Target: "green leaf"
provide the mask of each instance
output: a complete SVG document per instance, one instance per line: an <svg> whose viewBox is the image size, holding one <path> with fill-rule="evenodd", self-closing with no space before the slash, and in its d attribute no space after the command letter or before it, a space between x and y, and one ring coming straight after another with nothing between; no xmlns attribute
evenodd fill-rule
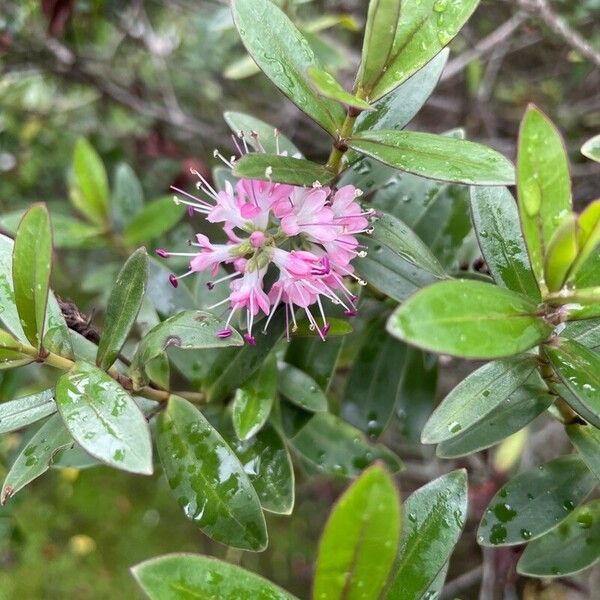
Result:
<svg viewBox="0 0 600 600"><path fill-rule="evenodd" d="M317 182L321 184L328 184L333 178L335 174L319 164L300 158L261 153L248 153L235 163L233 173L235 177L240 177L306 186L311 187Z"/></svg>
<svg viewBox="0 0 600 600"><path fill-rule="evenodd" d="M578 504L585 498L597 482L583 461L575 455L567 455L522 473L503 486L494 497L485 512L478 531L478 542L485 546L508 545L522 544L541 536L567 518Z"/></svg>
<svg viewBox="0 0 600 600"><path fill-rule="evenodd" d="M579 252L578 235L578 225L576 215L568 215L561 224L555 231L548 243L544 264L544 275L546 284L549 291L553 292L557 291L562 287Z"/></svg>
<svg viewBox="0 0 600 600"><path fill-rule="evenodd" d="M298 148L288 139L279 133L278 130L267 123L250 115L240 112L228 111L224 113L224 119L235 134L243 133L246 143L259 152L262 148L266 153L273 154L279 154L285 152L290 156L302 154ZM254 131L258 136L252 135Z"/></svg>
<svg viewBox="0 0 600 600"><path fill-rule="evenodd" d="M169 279L170 271L160 262L149 256L148 265L148 281L146 295L158 312L164 316L170 316L181 310L196 308L197 304L195 299L186 285L180 285L176 288L169 284Z"/></svg>
<svg viewBox="0 0 600 600"><path fill-rule="evenodd" d="M567 323L565 327L561 333L561 337L564 337L572 339L591 349L596 349L600 348L600 319L590 320L574 321Z"/></svg>
<svg viewBox="0 0 600 600"><path fill-rule="evenodd" d="M380 596L396 557L401 532L400 499L394 481L382 466L374 465L367 470L345 491L331 511L320 541L313 587L313 598L326 598L330 600L377 600Z"/></svg>
<svg viewBox="0 0 600 600"><path fill-rule="evenodd" d="M372 0L369 5L362 50L362 58L357 78L357 86L368 95L381 76L389 60L400 16L401 6L401 0Z"/></svg>
<svg viewBox="0 0 600 600"><path fill-rule="evenodd" d="M345 90L343 86L329 73L316 67L310 67L307 71L312 84L316 91L322 96L338 102L344 105L362 110L372 110L373 107L367 102L357 97Z"/></svg>
<svg viewBox="0 0 600 600"><path fill-rule="evenodd" d="M33 362L34 357L23 353L22 350L22 345L10 334L4 330L0 330L0 370L9 369L24 365Z"/></svg>
<svg viewBox="0 0 600 600"><path fill-rule="evenodd" d="M228 65L223 72L223 76L228 79L239 80L247 78L260 73L260 69L256 64L251 56L246 55L239 58L228 64Z"/></svg>
<svg viewBox="0 0 600 600"><path fill-rule="evenodd" d="M600 162L600 135L598 135L593 137L585 142L581 149L581 153L586 157L597 162Z"/></svg>
<svg viewBox="0 0 600 600"><path fill-rule="evenodd" d="M312 412L318 412L327 411L328 407L328 401L325 394L311 377L299 369L289 364L282 363L279 367L278 388L279 392L289 401L303 409Z"/></svg>
<svg viewBox="0 0 600 600"><path fill-rule="evenodd" d="M556 230L572 211L571 188L567 155L560 134L546 116L534 106L530 105L521 124L517 165L518 179L517 184L519 208L521 224L534 273L539 283L543 285L544 280L543 269L547 246Z"/></svg>
<svg viewBox="0 0 600 600"><path fill-rule="evenodd" d="M140 248L130 256L118 275L108 300L105 315L104 326L98 347L96 363L102 370L108 370L117 358L137 318L145 292L147 277L147 255L144 248Z"/></svg>
<svg viewBox="0 0 600 600"><path fill-rule="evenodd" d="M351 478L356 476L365 468L377 460L382 460L393 473L400 470L402 466L399 458L382 445L372 445L367 442L364 434L334 415L322 412L314 415L290 441L291 445L298 454L314 466L319 472Z"/></svg>
<svg viewBox="0 0 600 600"><path fill-rule="evenodd" d="M552 326L536 316L537 306L534 301L509 290L477 281L457 280L436 283L418 292L396 310L388 321L387 329L393 335L407 342L433 352L449 354L460 357L490 359L513 355L527 350L545 340L552 330Z"/></svg>
<svg viewBox="0 0 600 600"><path fill-rule="evenodd" d="M580 269L582 269L597 248L600 241L600 200L596 200L588 205L578 218L576 226L578 253L569 270L567 282L572 282L579 274Z"/></svg>
<svg viewBox="0 0 600 600"><path fill-rule="evenodd" d="M52 240L49 215L45 206L37 203L26 212L19 226L14 242L12 271L15 301L23 330L28 340L37 348L41 348L42 344L48 298L52 256Z"/></svg>
<svg viewBox="0 0 600 600"><path fill-rule="evenodd" d="M489 362L472 373L457 385L444 399L434 412L422 431L422 443L433 444L452 438L481 420L501 404L508 405L512 393L527 380L536 366L536 360L528 355L522 355L517 357L500 361Z"/></svg>
<svg viewBox="0 0 600 600"><path fill-rule="evenodd" d="M106 241L101 237L104 232L102 228L96 225L92 225L60 214L54 214L52 218L53 243L56 248L96 248L106 246Z"/></svg>
<svg viewBox="0 0 600 600"><path fill-rule="evenodd" d="M95 150L85 138L79 138L75 145L73 159L73 184L70 190L71 201L77 210L95 224L102 225L107 224L109 209L109 191L107 174L103 162Z"/></svg>
<svg viewBox="0 0 600 600"><path fill-rule="evenodd" d="M219 434L193 405L178 396L171 396L166 410L159 415L157 422L156 442L158 451L169 485L186 515L211 538L231 546L254 551L263 550L267 544L267 532L264 518L258 497L237 457Z"/></svg>
<svg viewBox="0 0 600 600"><path fill-rule="evenodd" d="M539 539L528 544L517 566L518 573L540 578L568 576L583 570L595 564L600 558L600 500L596 500L579 508L557 527Z"/></svg>
<svg viewBox="0 0 600 600"><path fill-rule="evenodd" d="M50 389L42 392L18 398L12 401L0 403L0 434L17 430L48 416L56 412L56 406L53 400L54 391Z"/></svg>
<svg viewBox="0 0 600 600"><path fill-rule="evenodd" d="M335 134L344 117L343 109L336 103L315 94L307 78L307 72L310 67L321 67L308 41L284 13L269 0L233 0L232 5L233 17L241 38L247 50L261 69L282 92L310 117L330 133Z"/></svg>
<svg viewBox="0 0 600 600"><path fill-rule="evenodd" d="M555 344L544 345L544 351L554 370L559 377L564 387L570 393L560 394L578 414L598 427L600 423L600 355L575 341L558 338ZM556 391L561 392L560 386Z"/></svg>
<svg viewBox="0 0 600 600"><path fill-rule="evenodd" d="M120 230L127 226L138 213L141 212L144 206L144 197L142 187L140 182L132 168L127 163L121 163L115 168L114 179L114 185L111 200L111 206L112 220Z"/></svg>
<svg viewBox="0 0 600 600"><path fill-rule="evenodd" d="M327 317L327 323L329 326L326 337L328 342L332 338L349 335L353 330L352 325L345 319ZM294 327L294 338L303 337L315 338L322 342L321 336L319 332L309 320L308 317L304 319L299 319Z"/></svg>
<svg viewBox="0 0 600 600"><path fill-rule="evenodd" d="M86 452L109 466L134 473L149 474L153 473L152 454L152 447L148 425L142 412L135 402L121 386L104 372L89 363L80 361L75 364L73 368L59 379L56 389L56 400L59 411L72 436Z"/></svg>
<svg viewBox="0 0 600 600"><path fill-rule="evenodd" d="M541 298L538 286L534 276L520 226L518 208L510 191L504 187L473 187L471 191L471 209L474 226L482 253L488 267L497 284L537 300Z"/></svg>
<svg viewBox="0 0 600 600"><path fill-rule="evenodd" d="M400 561L390 588L385 596L385 600L421 600L444 568L461 534L467 515L467 478L465 470L457 470L441 477L416 490L406 501L404 507L404 534L399 553Z"/></svg>
<svg viewBox="0 0 600 600"><path fill-rule="evenodd" d="M600 480L600 430L592 425L586 424L570 424L565 428L570 440L577 450L582 459L583 459L592 473Z"/></svg>
<svg viewBox="0 0 600 600"><path fill-rule="evenodd" d="M520 430L549 408L555 400L554 396L548 393L544 385L530 378L526 384L516 389L508 398L490 411L481 419L468 428L464 429L454 436L441 442L436 449L436 454L443 458L455 458L469 455L494 445Z"/></svg>
<svg viewBox="0 0 600 600"><path fill-rule="evenodd" d="M133 567L132 572L137 582L151 600L182 600L186 598L230 600L238 600L245 598L256 600L297 600L289 593L259 576L237 566L212 558L189 554L170 554L150 559Z"/></svg>
<svg viewBox="0 0 600 600"><path fill-rule="evenodd" d="M125 242L129 245L134 246L147 242L163 235L175 226L181 219L186 212L185 205L181 204L176 204L171 197L163 197L150 202L144 206L142 211L137 214L128 224L125 228L124 233Z"/></svg>
<svg viewBox="0 0 600 600"><path fill-rule="evenodd" d="M54 415L43 424L31 438L22 449L5 478L0 495L0 503L5 504L8 499L29 483L47 471L54 457L59 450L71 446L73 442L59 415Z"/></svg>
<svg viewBox="0 0 600 600"><path fill-rule="evenodd" d="M359 152L400 170L437 180L475 185L512 185L515 180L514 169L511 162L493 149L473 142L441 135L417 132L386 130L377 130L360 133L348 139L348 146Z"/></svg>
<svg viewBox="0 0 600 600"><path fill-rule="evenodd" d="M271 353L262 366L244 386L236 391L233 402L232 413L232 420L237 437L243 441L248 439L257 433L265 424L270 414L277 392L277 383L278 373L275 355Z"/></svg>

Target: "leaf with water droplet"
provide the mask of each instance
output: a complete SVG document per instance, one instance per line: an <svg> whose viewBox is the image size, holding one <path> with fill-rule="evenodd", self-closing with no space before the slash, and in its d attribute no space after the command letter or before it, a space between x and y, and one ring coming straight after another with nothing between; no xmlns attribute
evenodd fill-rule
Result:
<svg viewBox="0 0 600 600"><path fill-rule="evenodd" d="M56 406L53 399L54 393L54 389L49 389L44 391L15 399L11 401L0 403L0 433L4 433L17 430L52 414L56 411Z"/></svg>
<svg viewBox="0 0 600 600"><path fill-rule="evenodd" d="M569 438L581 457L586 463L593 474L600 480L600 430L592 425L588 424L570 424L565 428Z"/></svg>
<svg viewBox="0 0 600 600"><path fill-rule="evenodd" d="M328 411L328 401L325 394L310 376L294 366L282 362L279 366L278 388L280 393L289 401L305 410L312 412Z"/></svg>

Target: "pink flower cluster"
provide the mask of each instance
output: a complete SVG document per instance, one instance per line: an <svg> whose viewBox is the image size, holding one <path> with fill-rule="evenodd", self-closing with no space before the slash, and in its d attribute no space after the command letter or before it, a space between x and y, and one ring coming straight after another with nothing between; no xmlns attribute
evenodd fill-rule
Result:
<svg viewBox="0 0 600 600"><path fill-rule="evenodd" d="M217 192L203 176L194 172L199 178L198 187L208 199L199 198L177 188L175 201L187 204L191 212L202 213L210 223L222 223L228 242L220 244L212 243L204 234L197 234L195 242L189 243L198 249L190 253L171 253L163 249L156 250L163 259L173 255L190 256L190 270L178 277L171 275L169 280L176 288L180 278L209 269L215 277L221 265L230 265L231 273L208 284L210 290L218 283L228 282L230 290L228 298L208 308L213 309L228 302L230 310L225 326L217 335L223 338L231 336L230 324L234 315L245 313L245 341L254 345L253 324L260 311L266 316L264 332L268 326L278 306L283 303L286 311L287 335L297 327L296 308L304 309L312 330L315 329L324 341L330 328L322 303L324 298L343 307L347 316L355 316L357 298L344 283L344 277L352 276L361 284L365 283L355 276L351 261L357 256L365 256L364 247L359 244L355 234L371 231L369 219L374 210L363 211L357 200L362 193L351 184L335 190L322 186L317 182L310 188L257 180L241 179L233 186L227 181L225 190ZM268 280L275 281L268 287L264 281L269 270ZM232 161L224 161L231 167Z"/></svg>

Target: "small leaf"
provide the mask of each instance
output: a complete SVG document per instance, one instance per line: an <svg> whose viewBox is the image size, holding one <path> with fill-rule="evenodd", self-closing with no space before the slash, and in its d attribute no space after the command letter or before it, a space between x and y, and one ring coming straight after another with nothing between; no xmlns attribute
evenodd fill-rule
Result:
<svg viewBox="0 0 600 600"><path fill-rule="evenodd" d="M25 365L34 361L34 357L23 353L21 344L10 334L4 330L0 330L0 370L9 369Z"/></svg>
<svg viewBox="0 0 600 600"><path fill-rule="evenodd" d="M111 201L112 220L117 226L121 230L130 223L135 216L144 209L144 199L143 190L140 181L131 167L125 163L121 163L115 168L114 181L114 186Z"/></svg>
<svg viewBox="0 0 600 600"><path fill-rule="evenodd" d="M426 597L426 592L444 569L454 547L459 539L467 517L467 479L465 470L456 470L441 477L416 490L404 503L404 534L399 553L400 562L395 570L395 574L384 600L420 600Z"/></svg>
<svg viewBox="0 0 600 600"><path fill-rule="evenodd" d="M277 380L278 376L276 359L272 353L265 361L259 370L243 387L236 390L233 402L232 413L232 420L237 437L243 441L247 440L258 432L265 424L270 414L277 391Z"/></svg>
<svg viewBox="0 0 600 600"><path fill-rule="evenodd" d="M522 473L505 484L494 497L485 512L478 531L478 542L485 546L510 545L522 544L539 537L562 522L587 495L597 482L583 461L575 455L567 455Z"/></svg>
<svg viewBox="0 0 600 600"><path fill-rule="evenodd" d="M312 412L328 411L328 401L326 396L313 379L308 375L299 369L289 364L282 363L279 367L278 388L280 393L289 401L303 409Z"/></svg>
<svg viewBox="0 0 600 600"><path fill-rule="evenodd" d="M149 428L142 412L126 391L114 380L105 373L92 365L81 361L59 379L56 389L56 400L59 411L72 436L86 452L112 467L139 474L149 474L153 473L152 448Z"/></svg>
<svg viewBox="0 0 600 600"><path fill-rule="evenodd" d="M600 162L600 135L598 135L593 137L585 142L581 149L581 153L586 157L597 162Z"/></svg>
<svg viewBox="0 0 600 600"><path fill-rule="evenodd" d="M109 191L107 174L101 159L95 150L85 138L79 138L75 145L73 160L73 176L74 184L70 191L71 201L77 210L95 224L101 225L106 224L108 218L109 204Z"/></svg>
<svg viewBox="0 0 600 600"><path fill-rule="evenodd" d="M467 358L490 359L513 355L527 350L546 339L553 328L542 319L536 316L537 304L524 296L508 290L482 282L463 280L436 283L420 291L395 310L388 321L387 329L393 336L427 350Z"/></svg>
<svg viewBox="0 0 600 600"><path fill-rule="evenodd" d="M327 320L328 328L326 337L328 341L332 338L349 335L354 330L348 320L328 317ZM296 324L294 330L294 338L301 337L315 338L322 342L319 332L309 320L307 318L303 319L299 319Z"/></svg>
<svg viewBox="0 0 600 600"><path fill-rule="evenodd" d="M98 346L96 363L102 370L108 370L117 358L137 318L145 292L147 277L147 255L144 248L140 248L130 256L118 275L108 300L105 314L104 327Z"/></svg>
<svg viewBox="0 0 600 600"><path fill-rule="evenodd" d="M336 103L316 94L307 80L307 70L311 67L321 67L308 41L283 12L269 0L233 0L232 5L233 17L244 45L259 67L284 94L312 119L330 133L335 134L344 117L343 109Z"/></svg>
<svg viewBox="0 0 600 600"><path fill-rule="evenodd" d="M577 256L579 251L578 238L578 227L575 215L569 215L555 231L548 243L544 265L544 275L546 284L550 292L558 291L562 287Z"/></svg>
<svg viewBox="0 0 600 600"><path fill-rule="evenodd" d="M266 526L259 500L240 462L220 435L194 406L182 398L172 395L166 410L159 415L157 422L156 445L169 485L186 515L211 538L234 547L255 551L263 550L267 544Z"/></svg>
<svg viewBox="0 0 600 600"><path fill-rule="evenodd" d="M302 186L312 186L317 182L321 184L328 184L333 178L335 174L319 164L304 159L261 153L248 153L235 163L233 175L239 177L285 183Z"/></svg>
<svg viewBox="0 0 600 600"><path fill-rule="evenodd" d="M501 404L506 402L514 391L526 381L536 366L534 358L526 354L517 357L500 361L489 362L472 373L456 386L444 399L434 412L422 431L422 443L427 444L437 443L451 438L478 422Z"/></svg>
<svg viewBox="0 0 600 600"><path fill-rule="evenodd" d="M380 596L396 557L401 532L400 507L400 498L393 480L381 465L374 465L367 470L345 491L331 511L320 541L313 587L313 598L326 598L330 600L377 600Z"/></svg>
<svg viewBox="0 0 600 600"><path fill-rule="evenodd" d="M53 214L52 220L53 243L56 248L64 248L68 249L75 248L97 248L106 246L107 241L101 236L104 232L102 228L96 225L92 225L73 218L58 214Z"/></svg>
<svg viewBox="0 0 600 600"><path fill-rule="evenodd" d="M124 238L126 243L131 246L135 246L149 241L161 236L173 228L181 219L186 212L183 204L176 204L171 197L163 197L148 203L144 207L129 223L125 228L124 233Z"/></svg>
<svg viewBox="0 0 600 600"><path fill-rule="evenodd" d="M600 480L600 430L592 425L586 424L571 424L566 426L566 431L572 443L593 474Z"/></svg>
<svg viewBox="0 0 600 600"><path fill-rule="evenodd" d="M531 265L521 230L517 205L510 191L504 187L472 187L471 192L471 209L474 226L482 253L488 267L497 284L537 300L541 298L538 286L532 271Z"/></svg>
<svg viewBox="0 0 600 600"><path fill-rule="evenodd" d="M55 415L44 423L22 449L7 475L0 494L0 503L5 504L8 499L29 483L47 471L54 457L59 450L71 446L73 442L59 415Z"/></svg>
<svg viewBox="0 0 600 600"><path fill-rule="evenodd" d="M37 348L41 348L43 336L48 298L52 255L52 242L49 215L45 205L38 204L31 207L24 215L19 226L14 242L12 271L16 306L24 332L31 344Z"/></svg>
<svg viewBox="0 0 600 600"><path fill-rule="evenodd" d="M343 86L329 73L316 67L309 67L308 74L314 88L322 96L334 100L342 104L362 110L372 110L372 106L367 102L357 97L345 90Z"/></svg>
<svg viewBox="0 0 600 600"><path fill-rule="evenodd" d="M0 403L0 434L17 430L48 416L56 412L56 406L53 400L54 391L50 389L42 392L18 398L12 401Z"/></svg>
<svg viewBox="0 0 600 600"><path fill-rule="evenodd" d="M417 132L386 130L376 130L358 134L348 140L348 145L355 150L400 170L437 180L475 185L512 185L515 180L514 169L511 162L493 149L473 142L441 135Z"/></svg>
<svg viewBox="0 0 600 600"><path fill-rule="evenodd" d="M587 206L577 221L577 243L579 247L577 256L570 268L569 272L568 281L572 281L578 276L579 272L598 247L600 240L600 200L596 200Z"/></svg>
<svg viewBox="0 0 600 600"><path fill-rule="evenodd" d="M133 567L132 572L137 582L151 600L182 600L186 598L230 600L238 600L245 598L259 600L297 600L294 596L263 578L237 566L212 558L190 554L171 554L150 559Z"/></svg>

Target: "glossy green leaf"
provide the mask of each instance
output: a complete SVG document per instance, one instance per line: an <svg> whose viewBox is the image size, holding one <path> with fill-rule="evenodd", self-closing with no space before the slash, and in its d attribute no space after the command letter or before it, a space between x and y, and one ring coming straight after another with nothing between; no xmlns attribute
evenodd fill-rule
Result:
<svg viewBox="0 0 600 600"><path fill-rule="evenodd" d="M520 353L538 344L548 337L553 328L536 315L537 307L535 302L515 292L482 282L463 280L437 282L420 291L395 310L388 321L387 328L391 334L409 343L434 352L469 358L497 358Z"/></svg>
<svg viewBox="0 0 600 600"><path fill-rule="evenodd" d="M279 154L285 152L290 156L301 154L298 148L288 139L277 131L278 130L267 123L259 119L241 112L228 111L223 114L225 120L229 126L236 135L242 132L248 145L259 151L262 149L269 154ZM252 135L254 131L258 136Z"/></svg>
<svg viewBox="0 0 600 600"><path fill-rule="evenodd" d="M149 474L153 473L152 447L148 425L141 410L125 390L114 380L101 370L86 362L77 362L73 368L59 379L56 389L56 402L60 413L70 433L82 448L92 456L113 467L134 473Z"/></svg>
<svg viewBox="0 0 600 600"><path fill-rule="evenodd" d="M98 348L96 363L102 370L108 370L117 358L137 318L145 292L147 279L147 255L144 248L140 248L130 256L118 275L108 300L105 314L104 325Z"/></svg>
<svg viewBox="0 0 600 600"><path fill-rule="evenodd" d="M338 361L344 338L340 337L328 338L326 343L321 342L320 337L305 338L294 335L287 349L285 356L285 362L294 366L311 376L319 387L326 391L332 382L332 376Z"/></svg>
<svg viewBox="0 0 600 600"><path fill-rule="evenodd" d="M404 534L399 553L400 562L395 571L394 578L384 600L420 600L427 597L425 593L444 569L454 547L459 539L467 517L467 478L465 470L456 470L441 477L416 490L404 503Z"/></svg>
<svg viewBox="0 0 600 600"><path fill-rule="evenodd" d="M219 434L193 405L178 396L171 396L167 409L160 414L157 421L156 443L165 474L176 498L188 518L192 520L210 537L225 544L247 550L259 551L265 548L267 543L266 525L258 497L237 457Z"/></svg>
<svg viewBox="0 0 600 600"><path fill-rule="evenodd" d="M567 281L570 282L576 278L579 270L583 268L587 261L593 254L597 250L600 243L600 200L596 200L588 205L578 218L576 228L578 251L577 256L570 268Z"/></svg>
<svg viewBox="0 0 600 600"><path fill-rule="evenodd" d="M285 183L310 187L316 183L327 184L333 179L334 173L319 164L300 158L261 153L248 153L235 163L233 175L239 177Z"/></svg>
<svg viewBox="0 0 600 600"><path fill-rule="evenodd" d="M567 323L560 336L572 339L591 349L596 349L600 348L600 319L590 320L574 321Z"/></svg>
<svg viewBox="0 0 600 600"><path fill-rule="evenodd" d="M592 425L586 424L570 424L565 428L569 438L581 457L585 462L592 473L600 480L600 430Z"/></svg>
<svg viewBox="0 0 600 600"><path fill-rule="evenodd" d="M491 148L472 142L441 135L417 132L386 130L376 130L358 134L348 140L349 146L355 150L400 170L438 180L475 185L511 185L515 182L514 168L510 161Z"/></svg>
<svg viewBox="0 0 600 600"><path fill-rule="evenodd" d="M73 204L78 211L92 222L99 225L106 224L108 220L109 204L109 191L107 174L103 162L95 150L85 138L79 138L75 145L73 157L73 184L70 190L70 197Z"/></svg>
<svg viewBox="0 0 600 600"><path fill-rule="evenodd" d="M233 0L232 5L233 17L239 33L247 50L261 69L282 92L310 117L329 132L334 134L345 116L343 110L337 103L324 98L315 93L307 79L307 70L311 67L321 67L307 40L285 14L269 0Z"/></svg>
<svg viewBox="0 0 600 600"><path fill-rule="evenodd" d="M519 474L502 487L494 497L485 512L478 530L478 542L485 546L508 545L522 544L539 537L565 520L598 482L581 459L575 455L567 455Z"/></svg>
<svg viewBox="0 0 600 600"><path fill-rule="evenodd" d="M310 67L307 71L311 82L315 90L322 96L338 102L344 105L356 108L360 110L372 110L372 106L367 102L355 96L349 92L329 73L321 69L314 67Z"/></svg>
<svg viewBox="0 0 600 600"><path fill-rule="evenodd" d="M380 596L396 557L401 531L400 499L394 481L382 466L374 465L367 470L347 489L334 506L325 527L320 541L313 586L313 597L328 600L377 600Z"/></svg>
<svg viewBox="0 0 600 600"><path fill-rule="evenodd" d="M56 406L53 400L54 391L51 389L45 391L22 397L16 399L11 401L0 403L0 434L20 429L24 427L56 412Z"/></svg>
<svg viewBox="0 0 600 600"><path fill-rule="evenodd" d="M518 179L517 184L519 208L521 223L533 270L538 282L543 282L543 265L547 247L555 231L572 211L571 196L571 186L567 156L560 134L546 116L534 106L529 106L521 125L517 163Z"/></svg>
<svg viewBox="0 0 600 600"><path fill-rule="evenodd" d="M497 284L537 300L541 299L539 289L531 268L531 265L521 230L517 205L510 191L504 187L472 187L471 192L471 212L481 251L488 267Z"/></svg>
<svg viewBox="0 0 600 600"><path fill-rule="evenodd" d="M0 495L0 503L5 504L8 499L29 483L47 471L54 457L58 451L72 445L73 441L69 433L66 429L59 415L54 415L43 424L24 446L10 469L4 481Z"/></svg>
<svg viewBox="0 0 600 600"><path fill-rule="evenodd" d="M558 291L563 285L572 266L579 252L577 218L573 215L569 215L563 221L560 226L556 229L547 246L544 264L544 276L547 287L549 291L554 292Z"/></svg>
<svg viewBox="0 0 600 600"><path fill-rule="evenodd" d="M299 369L289 364L282 363L279 367L278 388L279 392L289 401L303 409L312 412L328 411L328 401L326 395L311 377Z"/></svg>
<svg viewBox="0 0 600 600"><path fill-rule="evenodd" d="M382 445L372 445L368 443L364 434L334 415L323 412L314 415L289 442L297 453L315 467L317 471L329 474L347 477L355 477L365 468L377 460L382 460L393 473L400 470L402 465L398 457Z"/></svg>
<svg viewBox="0 0 600 600"><path fill-rule="evenodd" d="M536 366L535 359L527 354L509 359L489 362L472 373L458 384L444 399L434 412L422 431L422 442L426 444L438 443L451 438L475 424L508 399L517 388L526 381Z"/></svg>
<svg viewBox="0 0 600 600"><path fill-rule="evenodd" d="M133 567L132 572L137 582L151 600L215 599L222 600L241 600L246 598L254 600L297 600L289 593L263 578L235 565L212 558L190 554L171 554L150 559Z"/></svg>
<svg viewBox="0 0 600 600"><path fill-rule="evenodd" d="M163 235L175 226L181 219L184 215L186 211L185 205L175 203L172 197L168 196L154 200L145 205L142 211L137 214L128 224L125 228L123 233L125 241L128 245L135 246L147 242Z"/></svg>
<svg viewBox="0 0 600 600"><path fill-rule="evenodd" d="M385 95L402 83L436 56L457 34L478 5L479 0L462 0L456 3L449 0L423 0L419 2L402 3L401 15L386 68L382 71L367 99L372 101Z"/></svg>
<svg viewBox="0 0 600 600"><path fill-rule="evenodd" d="M111 210L113 222L121 229L128 225L137 214L142 211L144 204L144 197L142 187L140 182L132 168L127 163L121 163L115 168L114 179L114 184L111 199Z"/></svg>
<svg viewBox="0 0 600 600"><path fill-rule="evenodd" d="M256 434L265 424L270 414L276 395L278 374L275 356L271 354L265 361L262 366L246 384L237 390L234 397L232 409L232 420L237 437L241 440L246 440Z"/></svg>
<svg viewBox="0 0 600 600"><path fill-rule="evenodd" d="M9 369L24 365L33 361L35 357L22 353L22 346L19 341L14 338L11 334L3 330L0 330L0 370Z"/></svg>
<svg viewBox="0 0 600 600"><path fill-rule="evenodd" d="M596 500L579 508L563 522L558 526L539 539L528 544L517 566L518 573L540 578L568 576L588 568L600 560L600 500Z"/></svg>
<svg viewBox="0 0 600 600"><path fill-rule="evenodd" d="M144 369L150 381L154 382L165 389L169 389L171 369L169 360L170 356L166 353L162 353L152 359L144 365ZM142 338L146 335L156 326L160 323L160 319L155 309L147 298L143 298L136 322L137 328ZM203 360L206 358L202 356Z"/></svg>
<svg viewBox="0 0 600 600"><path fill-rule="evenodd" d="M42 346L48 298L52 256L52 240L49 215L45 205L38 204L33 206L25 213L17 231L14 244L12 270L15 300L22 327L28 339L34 347L38 348Z"/></svg>
<svg viewBox="0 0 600 600"><path fill-rule="evenodd" d="M581 153L588 158L597 162L600 162L600 135L598 135L593 137L585 142L581 149Z"/></svg>

